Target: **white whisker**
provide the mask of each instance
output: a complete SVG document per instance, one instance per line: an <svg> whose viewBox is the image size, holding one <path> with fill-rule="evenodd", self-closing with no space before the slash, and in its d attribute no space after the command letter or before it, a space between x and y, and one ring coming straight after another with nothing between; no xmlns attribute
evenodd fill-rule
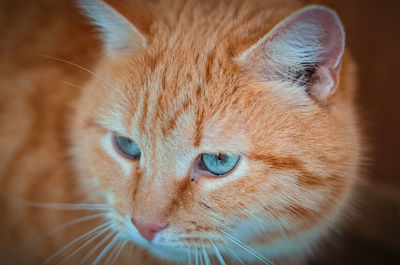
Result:
<svg viewBox="0 0 400 265"><path fill-rule="evenodd" d="M104 237L100 242L93 247L91 251L90 250L84 258L83 258L79 264L79 265L83 265L95 252L98 249L111 237L113 236L113 233L110 233Z"/></svg>
<svg viewBox="0 0 400 265"><path fill-rule="evenodd" d="M198 265L198 248L196 243L194 241L195 251L195 265Z"/></svg>
<svg viewBox="0 0 400 265"><path fill-rule="evenodd" d="M82 66L77 64L70 61L55 57L47 55L40 54L34 53L27 53L30 55L44 58L51 59L56 61L65 63L76 67L80 69L85 71L95 77L101 81L109 87L113 89L113 87L110 83L110 82L104 79L97 74L90 70Z"/></svg>
<svg viewBox="0 0 400 265"><path fill-rule="evenodd" d="M99 230L110 225L107 223L100 225L82 235L77 238L76 238L68 243L64 246L58 250L52 255L43 262L42 261L41 265L46 265L61 253L65 251L65 250L79 242L87 237L88 237L95 233Z"/></svg>
<svg viewBox="0 0 400 265"><path fill-rule="evenodd" d="M118 242L119 238L119 236L117 233L114 237L101 252L96 259L92 264L92 265L96 265L104 256L110 249L114 244Z"/></svg>
<svg viewBox="0 0 400 265"><path fill-rule="evenodd" d="M63 264L72 257L86 246L102 235L106 232L108 231L109 227L107 227L103 229L102 230L97 232L93 237L88 240L78 248L75 250L69 255L60 263L58 264L61 265Z"/></svg>
<svg viewBox="0 0 400 265"><path fill-rule="evenodd" d="M106 210L111 209L111 205L105 204L83 204L63 203L53 203L33 202L23 201L26 205L34 207L50 209L67 210Z"/></svg>
<svg viewBox="0 0 400 265"><path fill-rule="evenodd" d="M119 248L123 243L125 241L119 239L119 240L114 246L112 250L107 258L104 262L104 264L110 264L110 262L113 258L114 256L117 252Z"/></svg>
<svg viewBox="0 0 400 265"><path fill-rule="evenodd" d="M229 250L233 257L236 258L241 265L245 265L244 264L242 261L231 248L227 245L226 246Z"/></svg>
<svg viewBox="0 0 400 265"><path fill-rule="evenodd" d="M95 214L83 217L76 219L73 220L56 227L53 229L47 232L41 237L39 239L43 237L48 236L54 234L59 231L71 226L75 224L81 223L87 221L105 216L107 214L103 213L99 213L101 214Z"/></svg>
<svg viewBox="0 0 400 265"><path fill-rule="evenodd" d="M78 203L59 203L37 202L33 202L9 195L1 193L0 194L1 195L2 195L16 203L25 204L23 205L41 208L57 209L64 210L106 210L112 208L112 204L100 204Z"/></svg>
<svg viewBox="0 0 400 265"><path fill-rule="evenodd" d="M203 257L202 259L203 255L200 251L199 255L200 263L201 265L205 265L203 263Z"/></svg>
<svg viewBox="0 0 400 265"><path fill-rule="evenodd" d="M259 253L238 239L227 233L222 230L218 230L221 232L226 235L227 238L237 245L243 249L247 251L258 259L264 263L269 265L273 265L273 263L264 257Z"/></svg>
<svg viewBox="0 0 400 265"><path fill-rule="evenodd" d="M118 250L116 254L112 260L109 264L109 265L113 265L118 258L121 252L124 248L126 245L128 241L129 240L125 240L121 245Z"/></svg>
<svg viewBox="0 0 400 265"><path fill-rule="evenodd" d="M86 216L79 218L73 220L58 226L46 232L37 238L36 237L36 241L38 241L46 237L54 234L62 230L75 224L81 223L87 221L105 216L105 213L100 213L102 214L97 214ZM20 247L22 248L27 245L29 245L30 244L26 244Z"/></svg>
<svg viewBox="0 0 400 265"><path fill-rule="evenodd" d="M189 265L192 265L191 260L191 245L189 246L188 257L188 261Z"/></svg>
<svg viewBox="0 0 400 265"><path fill-rule="evenodd" d="M211 265L210 262L208 255L204 247L203 241L202 243L202 248L204 255L204 260L206 264L207 265Z"/></svg>
<svg viewBox="0 0 400 265"><path fill-rule="evenodd" d="M220 253L218 249L212 240L211 241L211 242L216 252L216 255L221 265L226 265L226 264Z"/></svg>
<svg viewBox="0 0 400 265"><path fill-rule="evenodd" d="M83 89L81 90L85 89L84 87L80 86L64 80L61 80L48 77L41 77L40 75L40 78L49 80L57 82L68 85L69 86L71 86L76 88Z"/></svg>

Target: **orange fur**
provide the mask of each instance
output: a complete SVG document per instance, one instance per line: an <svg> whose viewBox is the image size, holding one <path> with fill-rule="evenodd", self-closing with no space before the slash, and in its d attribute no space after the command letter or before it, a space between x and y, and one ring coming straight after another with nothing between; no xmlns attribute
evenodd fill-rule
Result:
<svg viewBox="0 0 400 265"><path fill-rule="evenodd" d="M0 256L5 258L5 264L38 264L71 240L104 222L111 221L115 232L130 240L133 249L125 247L115 264L170 264L152 252L152 247L137 246L129 238L127 225L121 221L134 216L142 221L168 225L166 236L171 244L195 251L193 243L202 244L208 252L214 253L213 243L217 244L230 265L236 262L224 244L226 238L219 230L232 231L250 246L278 264L296 263L308 256L316 243L330 235L331 229L336 229L351 210L351 201L358 179L361 156L361 142L353 100L355 84L355 67L350 55L345 52L342 62L339 87L323 102L313 99L299 102L276 90L276 83L257 80L233 60L241 54L271 30L276 24L304 6L297 1L213 1L106 1L133 24L147 40L146 48L120 56L110 56L100 48L85 20L68 0L56 5L53 1L40 0L35 8L30 4L0 4L0 18L16 26L14 32L6 31L1 42L0 79L0 147L0 208L2 212L0 223ZM210 151L217 152L240 153L247 168L232 181L229 176L218 179L203 174L191 183L189 170L180 172L182 157L194 157ZM40 238L47 231L66 222L93 213L88 211L68 211L30 207L18 199L34 202L65 203L111 203L112 207L107 216L79 223L46 237ZM134 138L142 152L140 161L114 157L104 147L111 132ZM64 58L94 70L99 78L65 63L34 55L29 52ZM311 244L275 256L271 254L282 245L297 240ZM90 250L90 246L75 254L66 264L78 264ZM76 245L53 260L57 264L74 251ZM81 89L69 85L63 81L85 87ZM43 16L39 9L52 10ZM87 260L94 261L100 250ZM124 168L116 159L121 159L128 169ZM63 84L46 78L62 80ZM210 257L217 264L218 258ZM233 229L247 227L242 231Z"/></svg>

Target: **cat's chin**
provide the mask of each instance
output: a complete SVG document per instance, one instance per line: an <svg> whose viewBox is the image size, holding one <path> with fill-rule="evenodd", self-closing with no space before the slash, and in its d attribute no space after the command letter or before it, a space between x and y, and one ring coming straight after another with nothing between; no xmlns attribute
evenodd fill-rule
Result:
<svg viewBox="0 0 400 265"><path fill-rule="evenodd" d="M138 241L134 239L131 239L132 244L138 245L145 250L149 252L156 257L162 260L177 262L181 263L188 260L188 252L182 247L170 245L166 243L153 242L149 242L147 241L143 242L141 239L138 243Z"/></svg>
<svg viewBox="0 0 400 265"><path fill-rule="evenodd" d="M188 257L188 252L183 249L177 248L175 247L171 247L163 245L152 244L147 250L160 259L165 260L177 262L183 262L188 260L189 256Z"/></svg>

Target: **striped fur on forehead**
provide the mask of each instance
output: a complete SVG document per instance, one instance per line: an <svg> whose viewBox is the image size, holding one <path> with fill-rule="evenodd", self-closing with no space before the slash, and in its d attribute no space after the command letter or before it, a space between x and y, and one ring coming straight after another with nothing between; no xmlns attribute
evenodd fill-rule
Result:
<svg viewBox="0 0 400 265"><path fill-rule="evenodd" d="M0 12L9 23L0 23L4 53L0 62L8 66L0 70L0 117L4 126L0 126L0 208L1 212L0 229L2 264L102 263L151 265L158 264L257 264L270 258L276 265L300 265L310 253L317 252L320 241L341 226L353 212L353 199L359 180L363 151L353 94L356 86L354 62L347 50L343 55L344 37L340 21L332 10L319 6L306 6L306 2L324 2L311 0L89 0L64 1L38 0L34 1L0 1ZM204 154L220 153L240 156L237 165L225 176L210 175L201 159ZM136 143L141 152L140 158L125 156L116 142L116 136L127 137ZM330 77L331 88L320 94L309 87L324 76ZM162 227L150 242L140 229L140 223L147 224L151 234L154 227ZM48 54L32 56L15 50ZM21 204L7 195L27 200ZM77 2L84 12L77 12Z"/></svg>
<svg viewBox="0 0 400 265"><path fill-rule="evenodd" d="M112 85L112 90L97 80L89 84L80 101L81 111L76 119L84 119L94 126L76 126L75 138L81 158L80 168L90 176L82 185L94 185L100 194L112 194L114 210L108 217L115 225L116 230L161 259L176 259L186 254L175 249L194 249L193 242L203 243L206 250L213 251L213 242L226 243L227 239L221 230L233 235L239 235L242 240L264 254L287 255L290 249L300 252L309 248L316 239L327 234L328 228L341 218L340 212L350 199L356 178L359 156L358 133L355 127L349 76L351 60L346 54L343 59L345 72L341 76L341 86L324 104L309 96L302 85L257 79L237 63L236 58L271 30L275 25L300 7L297 3L282 6L281 1L159 1L158 5L149 2L150 9L145 26L135 25L146 39L146 47L120 57L110 56L99 64L98 70ZM191 179L192 170L203 153L223 153L240 156L239 164L225 177L214 177L202 173L195 179ZM120 156L111 142L113 133L135 140L141 151L140 159L130 160ZM130 222L131 217L146 222L167 225L155 240L154 245L148 244ZM238 247L227 244L245 261L255 260ZM114 7L130 21L140 23L120 8L118 2ZM222 248L221 253L229 256L229 248ZM100 130L91 128L99 125L105 127Z"/></svg>

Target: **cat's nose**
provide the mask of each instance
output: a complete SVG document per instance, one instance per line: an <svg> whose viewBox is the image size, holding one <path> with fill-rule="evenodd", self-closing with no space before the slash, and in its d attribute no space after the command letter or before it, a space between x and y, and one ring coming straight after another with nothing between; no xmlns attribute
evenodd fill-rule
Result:
<svg viewBox="0 0 400 265"><path fill-rule="evenodd" d="M143 222L136 220L133 216L131 219L132 224L136 227L139 232L146 240L151 241L153 240L156 234L168 226L166 225L162 225L151 223Z"/></svg>

